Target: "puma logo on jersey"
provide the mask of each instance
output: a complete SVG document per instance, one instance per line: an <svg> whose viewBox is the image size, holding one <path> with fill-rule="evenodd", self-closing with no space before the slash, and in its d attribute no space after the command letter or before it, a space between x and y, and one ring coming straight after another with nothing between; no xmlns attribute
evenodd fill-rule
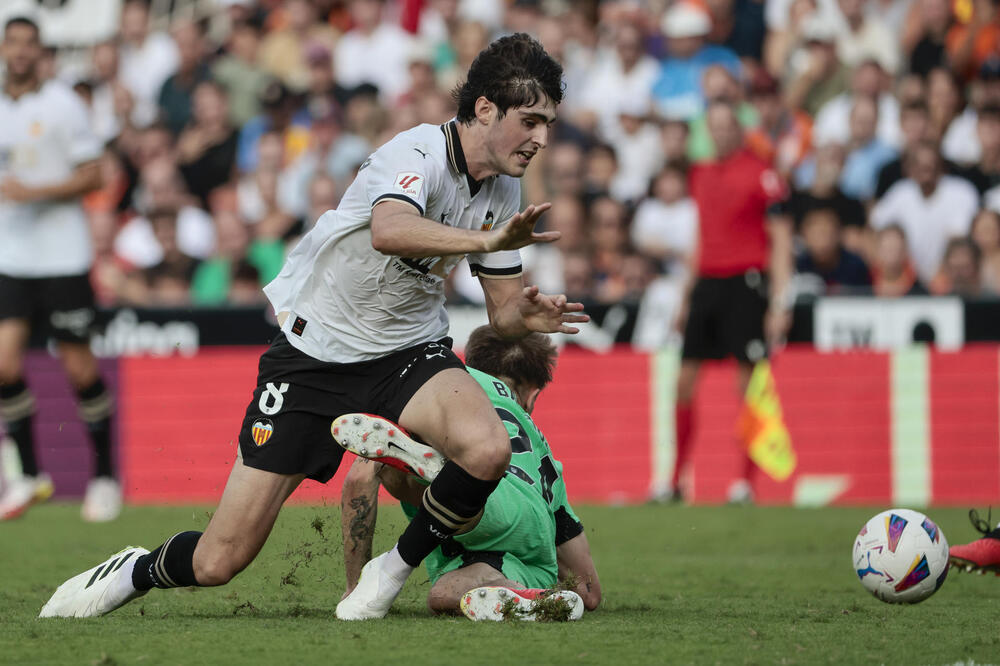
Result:
<svg viewBox="0 0 1000 666"><path fill-rule="evenodd" d="M420 154L425 160L428 154L430 154L416 147L413 147L413 151L414 150Z"/></svg>

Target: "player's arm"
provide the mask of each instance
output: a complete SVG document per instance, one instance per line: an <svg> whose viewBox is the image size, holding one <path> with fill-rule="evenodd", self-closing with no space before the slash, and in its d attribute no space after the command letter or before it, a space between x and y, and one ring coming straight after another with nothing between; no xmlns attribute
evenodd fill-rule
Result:
<svg viewBox="0 0 1000 666"><path fill-rule="evenodd" d="M27 185L13 178L5 179L0 185L0 197L7 200L22 203L27 203L41 201L56 201L76 199L102 186L102 178L99 162L95 159L78 165L67 179L58 183L36 186Z"/></svg>
<svg viewBox="0 0 1000 666"><path fill-rule="evenodd" d="M570 303L565 295L548 295L540 293L537 286L524 286L520 276L503 278L497 278L480 275L480 282L484 291L489 323L502 336L509 339L522 337L532 332L553 333L558 332L570 334L578 333L579 329L568 324L589 322L589 316L581 313L584 307L581 303Z"/></svg>
<svg viewBox="0 0 1000 666"><path fill-rule="evenodd" d="M770 239L769 275L770 285L769 304L766 323L766 334L769 344L774 345L782 342L791 324L791 310L793 303L789 302L789 291L794 263L793 240L793 225L790 217L785 214L774 214L768 217L768 231Z"/></svg>
<svg viewBox="0 0 1000 666"><path fill-rule="evenodd" d="M589 545L585 533L582 532L557 546L557 558L560 582L572 577L576 579L577 584L574 590L581 596L588 611L596 609L601 600L601 588L596 567L591 556Z"/></svg>
<svg viewBox="0 0 1000 666"><path fill-rule="evenodd" d="M345 596L351 592L357 584L362 568L372 557L372 543L377 514L378 491L380 483L377 474L378 464L363 458L357 458L345 478L341 496L343 553L345 565L346 585Z"/></svg>
<svg viewBox="0 0 1000 666"><path fill-rule="evenodd" d="M551 242L559 239L559 232L535 232L534 227L540 215L551 206L547 203L536 206L529 206L523 211L516 214L503 226L494 230L484 231L455 228L423 217L422 212L414 204L395 198L384 198L376 202L372 210L371 232L373 248L382 254L416 258L432 257L457 254L486 253L518 249L537 242Z"/></svg>

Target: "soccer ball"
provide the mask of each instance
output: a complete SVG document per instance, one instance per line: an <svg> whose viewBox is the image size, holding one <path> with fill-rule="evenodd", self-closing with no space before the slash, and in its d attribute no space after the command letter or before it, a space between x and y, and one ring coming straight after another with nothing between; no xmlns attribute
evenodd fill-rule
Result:
<svg viewBox="0 0 1000 666"><path fill-rule="evenodd" d="M931 596L944 583L948 569L949 547L944 535L938 526L923 514L916 511L904 509L892 509L878 514L868 521L858 534L853 547L852 556L855 571L862 585L877 598L888 603L918 603Z"/></svg>

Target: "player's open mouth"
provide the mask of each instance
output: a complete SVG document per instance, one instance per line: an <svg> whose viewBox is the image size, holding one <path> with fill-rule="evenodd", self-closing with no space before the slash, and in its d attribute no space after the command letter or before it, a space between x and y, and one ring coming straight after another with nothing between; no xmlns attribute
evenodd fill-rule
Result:
<svg viewBox="0 0 1000 666"><path fill-rule="evenodd" d="M534 152L524 151L519 151L515 154L523 161L524 165L528 164L534 155Z"/></svg>

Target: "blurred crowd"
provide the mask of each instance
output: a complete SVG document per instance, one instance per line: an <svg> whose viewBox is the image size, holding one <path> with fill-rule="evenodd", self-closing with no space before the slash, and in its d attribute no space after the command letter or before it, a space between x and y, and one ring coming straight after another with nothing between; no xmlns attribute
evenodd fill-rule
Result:
<svg viewBox="0 0 1000 666"><path fill-rule="evenodd" d="M521 31L534 34L565 68L566 93L552 137L523 180L524 201L554 203L542 224L563 234L556 244L523 250L527 278L546 290L591 303L641 302L650 317L666 318L675 306L697 238L698 209L688 196L688 165L713 158L714 146L703 115L707 100L726 99L737 109L748 149L767 159L790 186L781 212L795 219L797 294L845 293L986 295L1000 293L1000 17L995 0L583 0L214 0L162 24L143 0L123 0L119 35L71 55L52 49L45 72L69 80L91 108L93 127L105 143L105 187L85 199L98 255L92 279L103 304L171 306L262 303L260 287L276 275L288 250L326 209L334 208L362 161L394 134L420 123L443 123L455 112L450 93L479 51L498 35ZM461 267L448 281L452 302L481 302L481 290Z"/></svg>

